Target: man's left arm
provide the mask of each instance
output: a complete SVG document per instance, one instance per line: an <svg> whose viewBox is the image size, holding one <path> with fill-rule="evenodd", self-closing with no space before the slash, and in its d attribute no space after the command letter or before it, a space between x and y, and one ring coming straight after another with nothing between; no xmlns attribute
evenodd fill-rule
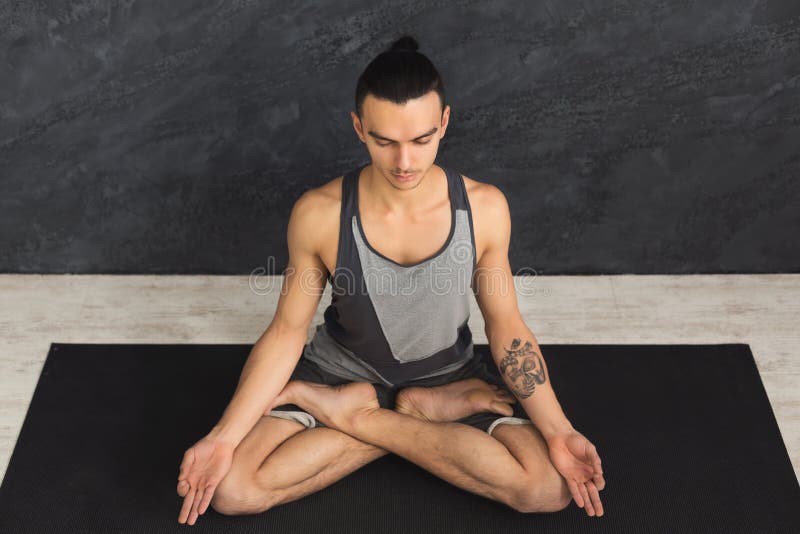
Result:
<svg viewBox="0 0 800 534"><path fill-rule="evenodd" d="M571 425L556 398L544 358L535 337L523 320L518 308L513 278L508 259L511 225L509 209L504 194L495 186L484 184L486 194L481 196L479 221L474 226L487 235L481 235L482 250L473 279L473 289L485 321L485 330L493 357L503 379L547 442L550 461L566 481L577 506L584 507L588 515L604 515L599 493L605 486L601 462L595 446Z"/></svg>
<svg viewBox="0 0 800 534"><path fill-rule="evenodd" d="M530 418L545 438L574 429L562 409L553 390L545 361L535 337L525 323L514 321L493 330L491 335L487 332L490 348L500 374L512 392L517 398Z"/></svg>
<svg viewBox="0 0 800 534"><path fill-rule="evenodd" d="M534 335L525 323L519 310L508 256L511 228L510 214L504 193L494 186L484 183L486 189L481 211L480 228L489 231L481 240L485 245L473 277L473 289L485 323L485 331L493 358L502 377L525 411L544 437L572 430L572 426L565 415L556 397L542 352Z"/></svg>

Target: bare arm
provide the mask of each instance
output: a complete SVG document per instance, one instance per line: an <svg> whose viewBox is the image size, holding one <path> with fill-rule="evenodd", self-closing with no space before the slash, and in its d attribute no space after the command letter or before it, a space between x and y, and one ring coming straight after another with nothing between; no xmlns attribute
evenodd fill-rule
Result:
<svg viewBox="0 0 800 534"><path fill-rule="evenodd" d="M500 190L491 185L485 209L476 228L491 230L476 270L476 299L485 320L485 330L492 355L504 380L547 442L550 460L567 483L577 505L585 508L588 515L603 515L603 508L599 493L605 486L600 456L592 443L572 426L563 411L551 385L549 373L542 352L534 335L525 323L518 308L513 280L508 259L511 228L510 215L506 198Z"/></svg>
<svg viewBox="0 0 800 534"><path fill-rule="evenodd" d="M237 446L256 423L287 383L301 356L303 347L307 340L307 333L325 287L327 270L319 257L317 249L319 221L317 208L320 201L311 190L299 197L292 210L287 233L289 260L284 276L276 312L269 326L254 345L242 371L238 385L229 404L219 422L211 431L211 435Z"/></svg>
<svg viewBox="0 0 800 534"><path fill-rule="evenodd" d="M520 402L532 421L545 437L571 429L571 424L566 417L555 395L541 350L534 335L524 321L518 307L514 283L508 258L511 229L510 213L504 193L494 186L486 186L487 193L479 224L482 229L491 228L484 239L486 245L478 263L475 275L475 289L476 299L485 321L485 331L493 358L503 379Z"/></svg>

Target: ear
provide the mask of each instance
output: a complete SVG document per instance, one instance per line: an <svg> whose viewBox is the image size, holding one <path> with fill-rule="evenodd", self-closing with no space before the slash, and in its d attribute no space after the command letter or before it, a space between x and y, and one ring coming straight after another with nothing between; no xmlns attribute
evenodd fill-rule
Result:
<svg viewBox="0 0 800 534"><path fill-rule="evenodd" d="M443 111L442 116L441 137L444 137L445 132L449 123L450 107L448 104Z"/></svg>
<svg viewBox="0 0 800 534"><path fill-rule="evenodd" d="M353 111L351 111L351 117L353 122L353 126L356 133L363 144L365 141L362 127L361 122L357 114Z"/></svg>

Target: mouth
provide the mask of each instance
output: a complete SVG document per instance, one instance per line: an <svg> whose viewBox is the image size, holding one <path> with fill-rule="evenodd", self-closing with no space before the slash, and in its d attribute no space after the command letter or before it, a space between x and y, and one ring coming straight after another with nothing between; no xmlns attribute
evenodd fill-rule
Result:
<svg viewBox="0 0 800 534"><path fill-rule="evenodd" d="M398 180L405 181L413 179L415 176L415 174L410 174L402 175L394 174L394 175Z"/></svg>

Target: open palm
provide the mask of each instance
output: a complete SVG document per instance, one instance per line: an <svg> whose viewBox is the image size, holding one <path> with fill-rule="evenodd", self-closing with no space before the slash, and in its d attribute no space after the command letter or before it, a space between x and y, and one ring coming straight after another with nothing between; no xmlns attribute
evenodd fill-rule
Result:
<svg viewBox="0 0 800 534"><path fill-rule="evenodd" d="M178 519L180 523L194 524L198 516L203 514L207 509L217 486L231 469L233 454L235 448L232 444L206 436L185 452L180 468L178 487L178 494L185 499Z"/></svg>
<svg viewBox="0 0 800 534"><path fill-rule="evenodd" d="M598 492L605 487L600 458L594 445L578 431L571 431L551 436L547 440L551 462L565 479L577 505L585 508L588 515L603 515L603 509Z"/></svg>

